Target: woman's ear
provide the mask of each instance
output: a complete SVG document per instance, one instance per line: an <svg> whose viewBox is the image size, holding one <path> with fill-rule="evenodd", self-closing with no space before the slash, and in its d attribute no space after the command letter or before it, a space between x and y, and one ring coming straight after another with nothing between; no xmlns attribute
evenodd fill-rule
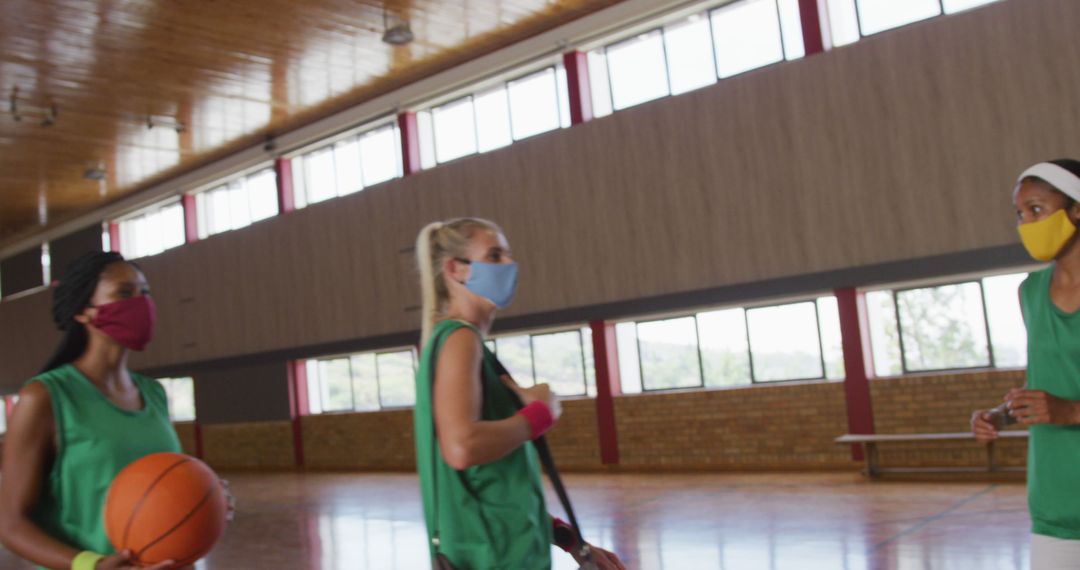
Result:
<svg viewBox="0 0 1080 570"><path fill-rule="evenodd" d="M74 320L84 325L89 325L93 319L96 315L97 308L91 307L86 307L78 314L74 316Z"/></svg>
<svg viewBox="0 0 1080 570"><path fill-rule="evenodd" d="M447 257L443 262L442 269L445 278L458 283L463 283L465 279L463 274L465 273L464 264L451 257Z"/></svg>

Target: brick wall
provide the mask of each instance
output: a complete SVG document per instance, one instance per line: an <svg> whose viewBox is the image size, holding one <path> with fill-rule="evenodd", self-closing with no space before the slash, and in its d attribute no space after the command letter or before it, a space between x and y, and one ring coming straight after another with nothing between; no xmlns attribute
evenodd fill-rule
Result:
<svg viewBox="0 0 1080 570"><path fill-rule="evenodd" d="M196 452L195 426L194 422L181 422L173 424L180 442L183 453L194 456Z"/></svg>
<svg viewBox="0 0 1080 570"><path fill-rule="evenodd" d="M995 407L1010 389L1022 385L1025 377L1023 369L995 371L963 372L874 379L870 381L876 431L880 433L965 432L969 430L970 416L974 410ZM983 466L986 462L986 450L974 442L954 442L914 443L900 443L879 445L879 453L883 466L919 467L924 466ZM1022 466L1026 464L1027 442L1022 440L1007 440L997 444L998 462L1004 466Z"/></svg>
<svg viewBox="0 0 1080 570"><path fill-rule="evenodd" d="M319 415L302 418L305 466L312 469L402 470L410 471L415 469L415 456L412 410Z"/></svg>
<svg viewBox="0 0 1080 570"><path fill-rule="evenodd" d="M262 422L202 425L204 460L215 469L291 469L295 465L291 421Z"/></svg>
<svg viewBox="0 0 1080 570"><path fill-rule="evenodd" d="M628 468L751 469L816 469L849 468L853 466L849 449L832 443L834 438L845 433L847 428L843 385L837 381L753 386L746 388L622 396L615 399L621 465Z"/></svg>
<svg viewBox="0 0 1080 570"><path fill-rule="evenodd" d="M548 434L549 445L560 469L584 470L599 469L602 465L600 452L595 400L582 398L562 401L562 415L555 426Z"/></svg>
<svg viewBox="0 0 1080 570"><path fill-rule="evenodd" d="M834 445L833 438L848 432L843 385L839 382L807 382L752 386L744 388L616 396L615 406L621 468L631 469L852 469L861 465L851 460L850 447ZM1009 389L1023 383L1023 371L981 371L870 380L877 433L964 432L972 410L994 406ZM301 420L307 469L412 471L415 467L412 410L309 416ZM211 465L222 468L292 468L292 430L289 422L204 425L204 454ZM594 399L564 400L563 415L549 437L558 464L569 471L602 469ZM879 446L883 466L982 466L986 450L972 442L932 442ZM1027 442L1007 441L999 444L999 462L1007 466L1024 466ZM194 451L194 435L191 423L176 426L186 452Z"/></svg>

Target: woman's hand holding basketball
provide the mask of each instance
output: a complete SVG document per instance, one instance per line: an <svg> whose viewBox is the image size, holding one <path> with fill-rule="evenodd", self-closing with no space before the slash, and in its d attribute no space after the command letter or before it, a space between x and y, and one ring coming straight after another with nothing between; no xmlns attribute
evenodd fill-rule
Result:
<svg viewBox="0 0 1080 570"><path fill-rule="evenodd" d="M94 570L164 570L172 567L173 561L164 561L151 566L140 566L132 561L130 551L125 550L113 555L102 558L96 565Z"/></svg>

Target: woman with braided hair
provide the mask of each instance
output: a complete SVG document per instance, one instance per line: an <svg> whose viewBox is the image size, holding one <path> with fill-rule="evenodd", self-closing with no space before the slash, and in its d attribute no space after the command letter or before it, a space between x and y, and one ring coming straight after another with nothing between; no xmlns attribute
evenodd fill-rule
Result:
<svg viewBox="0 0 1080 570"><path fill-rule="evenodd" d="M107 490L114 477L130 462L154 452L180 452L179 442L169 419L165 390L155 381L128 371L129 350L143 351L153 336L155 310L143 272L117 253L94 252L81 257L70 266L53 293L53 320L64 333L61 343L40 374L24 385L7 432L3 453L4 474L0 486L0 539L5 547L23 558L50 569L103 570L138 568L129 552L114 553L105 533L103 511ZM155 569L171 567L168 561L148 568Z"/></svg>

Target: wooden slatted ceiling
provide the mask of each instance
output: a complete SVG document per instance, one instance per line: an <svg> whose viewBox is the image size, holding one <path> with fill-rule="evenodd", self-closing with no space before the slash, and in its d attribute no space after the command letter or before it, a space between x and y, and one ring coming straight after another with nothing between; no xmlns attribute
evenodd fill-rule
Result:
<svg viewBox="0 0 1080 570"><path fill-rule="evenodd" d="M58 222L249 145L270 133L283 132L418 79L498 49L615 3L619 0L331 0L185 0L150 2L134 0L0 0L0 87L5 111L0 117L0 239L36 225ZM397 49L382 42L383 6L409 20L417 40ZM54 126L42 127L31 107L45 108L54 102L60 111ZM27 114L18 122L7 111L7 100L17 86L19 107ZM84 170L101 164L109 173L102 183L82 178ZM188 127L179 134L168 126L175 119ZM149 116L159 124L151 130L145 126Z"/></svg>

